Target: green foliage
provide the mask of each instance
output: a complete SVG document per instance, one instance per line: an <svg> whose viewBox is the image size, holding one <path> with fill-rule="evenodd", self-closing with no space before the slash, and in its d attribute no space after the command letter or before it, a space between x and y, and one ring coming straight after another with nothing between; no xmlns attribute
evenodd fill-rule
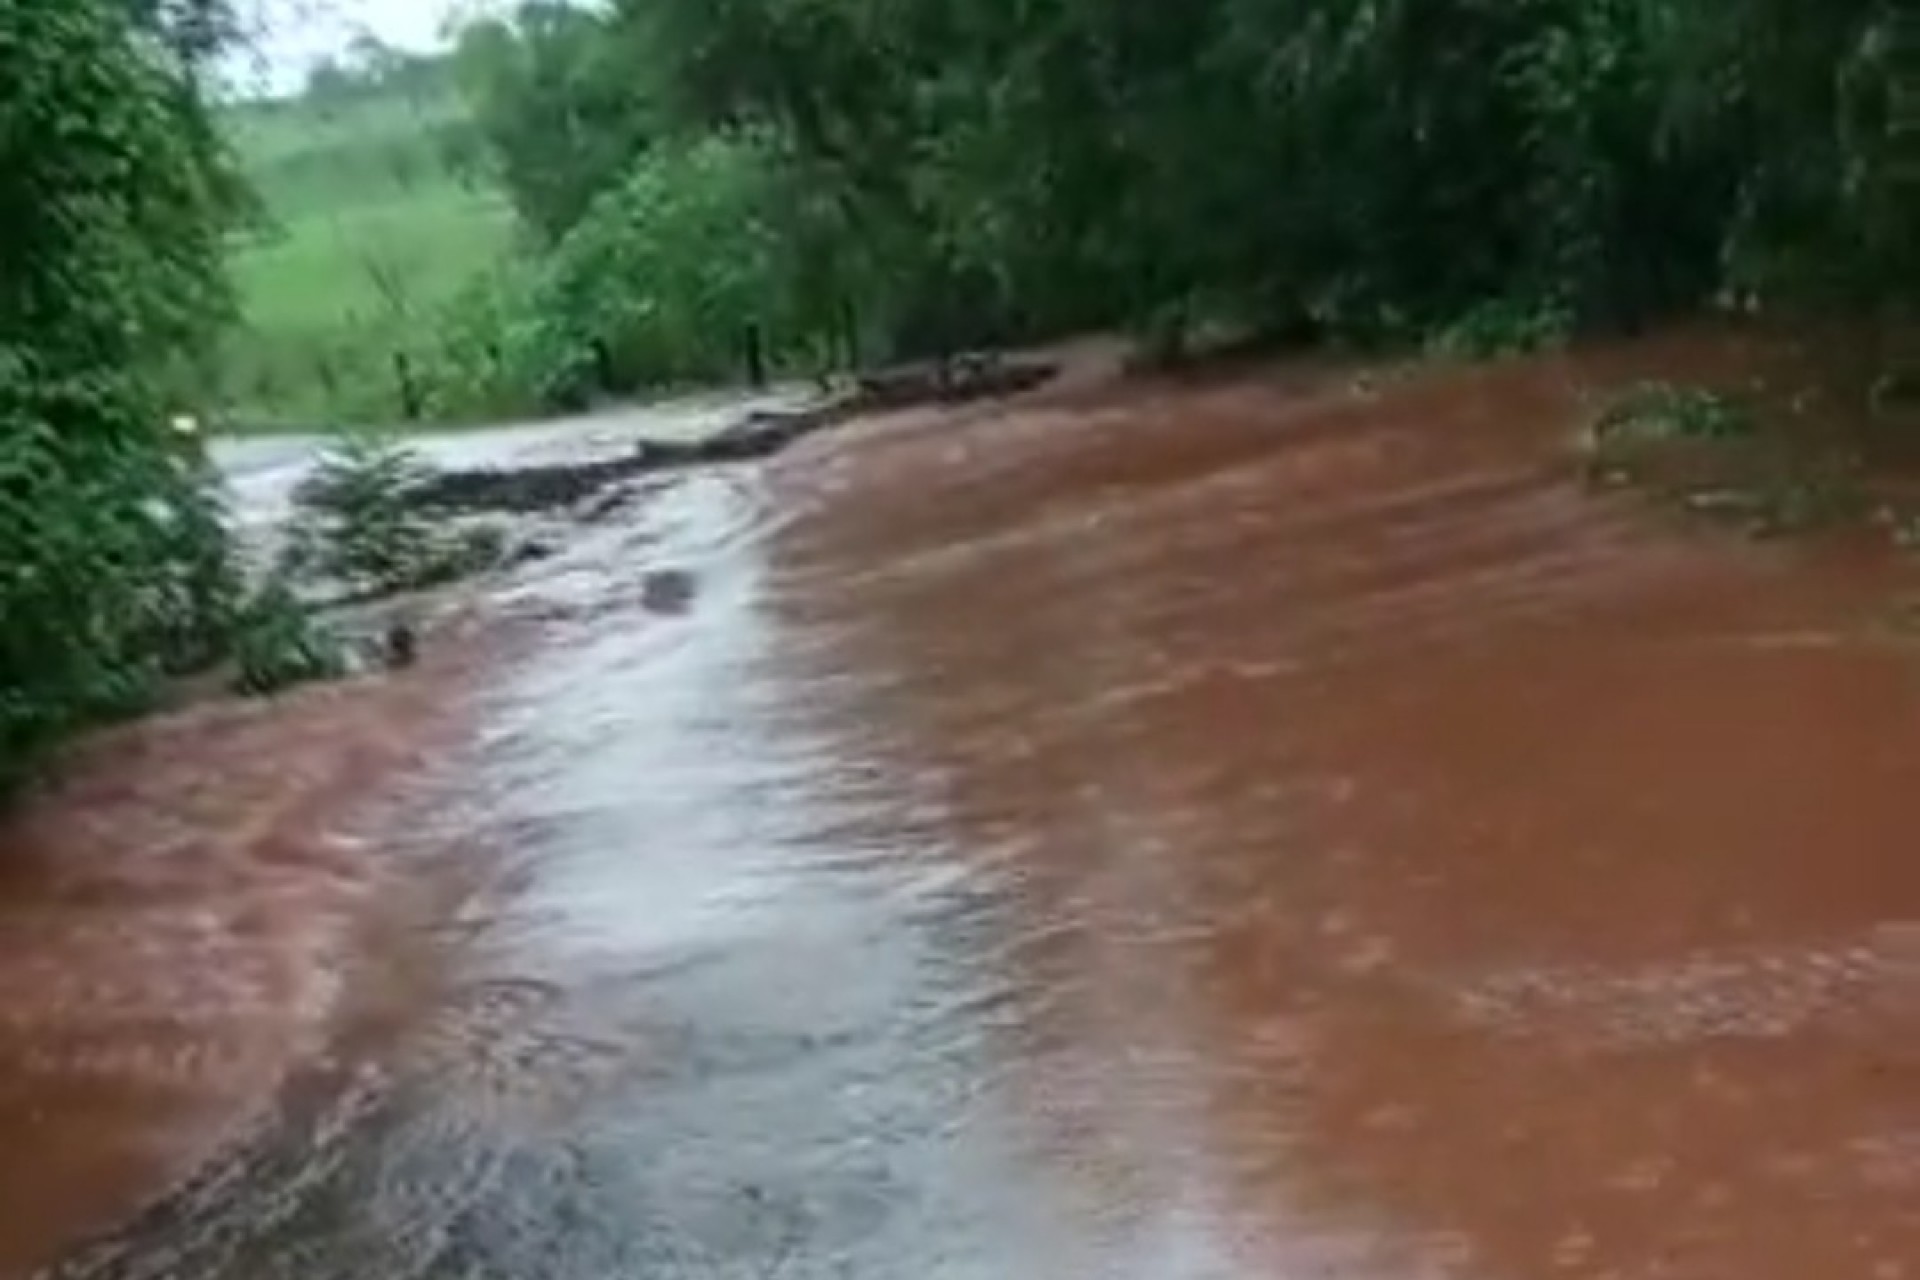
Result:
<svg viewBox="0 0 1920 1280"><path fill-rule="evenodd" d="M233 685L236 691L251 696L270 696L303 684L335 679L347 674L350 666L344 641L328 628L320 624L284 578L275 575L261 586L237 617L232 634Z"/></svg>
<svg viewBox="0 0 1920 1280"><path fill-rule="evenodd" d="M443 529L430 522L415 503L415 494L430 474L419 456L386 433L365 430L340 434L295 493L296 514L280 569L289 579L308 578L342 586L362 595L379 596L433 587L464 578L497 564L505 551L503 534L489 526Z"/></svg>
<svg viewBox="0 0 1920 1280"><path fill-rule="evenodd" d="M746 323L780 323L784 299L776 242L768 221L769 193L760 153L749 144L712 137L687 148L649 152L619 182L601 194L554 250L538 306L561 326L582 361L597 342L612 353L611 381L616 388L720 376L738 359L739 332Z"/></svg>
<svg viewBox="0 0 1920 1280"><path fill-rule="evenodd" d="M54 406L15 378L0 375L0 541L7 550L0 577L0 775L12 775L68 731L88 720L139 709L164 677L202 661L229 602L232 580L216 518L200 490L163 455L136 442L108 439L65 441L46 422Z"/></svg>
<svg viewBox="0 0 1920 1280"><path fill-rule="evenodd" d="M227 315L229 302L220 268L223 226L240 207L240 196L195 89L191 69L146 47L144 40L176 29L143 30L125 4L96 0L54 6L10 0L0 6L0 85L7 128L0 132L0 216L7 230L0 256L0 339L31 346L46 373L129 365L148 369L167 348L201 342ZM181 5L179 22L214 5Z"/></svg>
<svg viewBox="0 0 1920 1280"><path fill-rule="evenodd" d="M409 493L429 476L419 456L398 444L390 435L369 431L351 431L339 434L295 494L297 517L289 538L287 567L297 575L314 576L362 590L391 593L411 585L433 542L433 529L409 501Z"/></svg>
<svg viewBox="0 0 1920 1280"><path fill-rule="evenodd" d="M662 238L687 232L678 205L657 213L633 191L709 138L753 137L752 155L784 199L758 223L778 294L783 259L812 271L785 300L802 329L834 323L850 304L895 351L932 350L976 334L1014 336L1086 325L1135 326L1175 351L1187 326L1223 318L1266 331L1332 331L1365 340L1436 336L1445 347L1478 351L1536 345L1577 329L1628 328L1703 302L1728 283L1802 295L1813 278L1797 260L1845 277L1867 247L1915 237L1912 201L1890 181L1888 110L1866 107L1901 61L1892 17L1867 0L1815 7L1763 0L1711 6L1686 0L1216 0L1139 7L1106 0L1037 0L1014 9L962 0L621 0L567 17L562 41L545 7L485 32L492 65L515 67L520 89L488 97L486 78L475 79L504 158L514 151L509 124L575 132L541 155L575 192L626 192L622 230L657 216ZM526 197L516 201L563 248L568 214L607 242L602 205ZM626 307L680 306L671 272ZM1913 292L1914 271L1904 268L1878 286Z"/></svg>
<svg viewBox="0 0 1920 1280"><path fill-rule="evenodd" d="M1752 437L1756 425L1749 411L1733 399L1708 390L1662 383L1642 384L1617 397L1598 415L1589 431L1594 443L1601 446L1610 442L1653 442L1689 439L1726 440Z"/></svg>
<svg viewBox="0 0 1920 1280"><path fill-rule="evenodd" d="M1529 349L1584 331L1628 331L1730 292L1771 304L1912 307L1920 290L1920 123L1910 118L1920 76L1920 25L1883 0L1201 0L1175 5L1073 0L617 0L595 5L534 0L468 27L444 57L416 60L365 49L243 133L288 236L246 259L250 316L313 307L327 322L258 324L286 340L244 346L232 362L246 400L297 402L307 418L472 417L735 372L750 328L775 364L804 367L862 352L907 357L1089 328L1125 328L1175 358L1196 328L1436 347L1469 355ZM493 212L471 236L425 211L455 189ZM301 156L328 156L324 236L309 225ZM360 255L381 244L419 276L396 291L326 237ZM418 235L375 231L349 203L418 211ZM306 151L280 138L286 120L342 122ZM510 285L501 285L507 208L525 233ZM394 355L405 354L417 386L396 386ZM458 335L422 339L452 316Z"/></svg>
<svg viewBox="0 0 1920 1280"><path fill-rule="evenodd" d="M1501 299L1473 306L1454 320L1438 328L1430 338L1429 347L1440 355L1476 358L1486 358L1530 352L1557 345L1568 336L1573 326L1567 313L1541 301L1517 302Z"/></svg>
<svg viewBox="0 0 1920 1280"><path fill-rule="evenodd" d="M571 385L584 365L577 338L546 312L542 271L513 263L473 276L426 322L421 367L428 418L454 422L527 415L567 405Z"/></svg>
<svg viewBox="0 0 1920 1280"><path fill-rule="evenodd" d="M203 664L216 653L238 589L210 480L167 430L166 378L203 348L231 309L220 261L227 229L247 208L199 93L203 68L227 23L224 8L213 0L128 5L124 0L0 1L0 313L0 780L13 781L64 735L88 720L144 706L166 675Z"/></svg>
<svg viewBox="0 0 1920 1280"><path fill-rule="evenodd" d="M520 6L512 22L486 19L466 26L448 63L471 105L473 132L494 158L494 170L524 222L544 240L553 243L586 214L597 196L622 179L655 133L653 99L639 75L645 68L626 27L612 27L583 7L560 0L533 0Z"/></svg>

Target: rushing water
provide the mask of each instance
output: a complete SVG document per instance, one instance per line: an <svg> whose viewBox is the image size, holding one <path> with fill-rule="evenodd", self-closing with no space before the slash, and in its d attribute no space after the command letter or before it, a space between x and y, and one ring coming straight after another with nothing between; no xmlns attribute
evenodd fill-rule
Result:
<svg viewBox="0 0 1920 1280"><path fill-rule="evenodd" d="M1885 576L1854 552L1748 547L1577 492L1542 428L1567 402L1556 377L1484 374L1380 402L1320 383L1144 390L880 424L815 441L770 469L683 477L501 598L545 637L484 691L463 744L363 843L353 962L286 948L284 981L334 974L323 1035L185 1183L54 1270L61 1277L936 1277L1203 1280L1250 1276L1534 1280L1541 1276L1900 1280L1920 1258L1920 1006L1916 1006L1920 664L1871 617ZM266 985L167 1054L139 1051L166 1011L118 1019L92 1043L59 1026L63 1000L12 972L4 1046L50 1055L0 1096L20 1116L84 1077L92 1124L112 1126L115 1093L137 1093L147 1134L174 1087L187 1125L232 1081L218 1070L298 988ZM145 966L222 964L188 894L161 912L88 927L151 940ZM0 916L7 955L58 926L23 887ZM647 583L662 568L691 575L693 599L663 615ZM345 873L324 863L281 872L307 896ZM262 925L289 939L303 914Z"/></svg>

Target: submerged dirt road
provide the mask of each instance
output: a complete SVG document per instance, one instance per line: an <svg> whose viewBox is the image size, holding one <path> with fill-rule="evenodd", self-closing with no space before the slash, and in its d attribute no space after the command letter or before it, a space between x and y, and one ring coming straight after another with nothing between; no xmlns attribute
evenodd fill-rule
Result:
<svg viewBox="0 0 1920 1280"><path fill-rule="evenodd" d="M1920 1276L1920 656L1877 619L1900 570L1861 547L1742 543L1577 491L1563 455L1575 364L1452 374L1371 397L1313 378L1103 391L867 425L811 441L767 470L684 476L501 601L545 639L474 690L437 762L333 860L260 869L155 846L151 864L177 867L164 910L17 875L0 907L4 1259L22 1266L126 1203L128 1179L172 1170L154 1146L200 1135L194 1179L52 1271L68 1277L980 1277L1792 1280ZM225 1004L208 977L271 961L323 1011L290 1036L281 997ZM289 913L250 935L206 913L240 876L275 886ZM331 899L354 959L299 939L320 885L383 886ZM649 611L646 569L688 569L699 588L683 612ZM167 1040L175 981L224 1011ZM21 967L50 952L70 957L57 983ZM103 1152L84 1170L47 1152Z"/></svg>

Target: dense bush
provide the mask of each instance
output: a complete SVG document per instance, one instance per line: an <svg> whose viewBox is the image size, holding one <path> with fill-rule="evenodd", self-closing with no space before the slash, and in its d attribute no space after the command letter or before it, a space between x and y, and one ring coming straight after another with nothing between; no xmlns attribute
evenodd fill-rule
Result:
<svg viewBox="0 0 1920 1280"><path fill-rule="evenodd" d="M781 327L785 322L775 238L767 219L766 167L755 147L711 137L686 148L652 150L593 201L551 253L544 285L534 300L569 345L575 361L586 362L597 347L610 353L608 368L598 371L620 391L652 383L713 379L738 369L742 330L750 325Z"/></svg>
<svg viewBox="0 0 1920 1280"><path fill-rule="evenodd" d="M1596 445L1619 439L1634 442L1674 440L1727 440L1753 436L1756 425L1747 409L1723 396L1699 388L1681 387L1663 383L1649 383L1629 389L1606 406L1588 430Z"/></svg>
<svg viewBox="0 0 1920 1280"><path fill-rule="evenodd" d="M122 0L0 0L0 294L0 781L12 781L64 734L90 718L142 706L168 672L200 664L216 652L237 591L217 508L199 464L176 447L161 387L173 362L204 344L228 312L221 257L224 229L243 206L199 95L202 62L213 53L225 16L216 0L131 5Z"/></svg>
<svg viewBox="0 0 1920 1280"><path fill-rule="evenodd" d="M362 589L398 589L406 585L432 544L434 529L408 501L408 492L429 474L420 458L386 435L367 431L343 432L331 444L294 495L298 516L291 527L285 567L294 575L316 577Z"/></svg>
<svg viewBox="0 0 1920 1280"><path fill-rule="evenodd" d="M339 434L295 493L296 512L279 568L286 579L315 581L365 596L381 596L444 585L494 566L506 550L501 531L486 525L448 526L435 523L418 508L418 490L431 474L421 457L387 433L360 429Z"/></svg>
<svg viewBox="0 0 1920 1280"><path fill-rule="evenodd" d="M192 469L136 442L108 439L64 441L38 397L21 404L18 385L0 387L0 619L0 777L10 778L72 727L91 718L139 708L164 676L190 670L212 659L238 591L215 501Z"/></svg>
<svg viewBox="0 0 1920 1280"><path fill-rule="evenodd" d="M349 671L349 653L345 640L315 618L288 581L276 576L263 583L236 617L232 629L233 686L238 692L255 696L270 696L302 684L338 678Z"/></svg>

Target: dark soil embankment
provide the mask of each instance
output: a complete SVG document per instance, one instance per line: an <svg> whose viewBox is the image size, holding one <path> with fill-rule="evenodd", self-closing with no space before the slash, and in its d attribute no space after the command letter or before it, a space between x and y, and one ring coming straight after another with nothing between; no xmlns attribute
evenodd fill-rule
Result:
<svg viewBox="0 0 1920 1280"><path fill-rule="evenodd" d="M500 512L529 513L576 506L610 487L643 476L691 467L747 462L770 457L808 435L866 416L922 405L956 405L1014 395L1043 385L1056 371L1044 362L978 359L947 365L917 365L876 371L860 376L851 390L802 408L754 411L708 437L680 442L642 441L621 457L534 466L441 471L416 491L415 499L422 508L449 513Z"/></svg>

